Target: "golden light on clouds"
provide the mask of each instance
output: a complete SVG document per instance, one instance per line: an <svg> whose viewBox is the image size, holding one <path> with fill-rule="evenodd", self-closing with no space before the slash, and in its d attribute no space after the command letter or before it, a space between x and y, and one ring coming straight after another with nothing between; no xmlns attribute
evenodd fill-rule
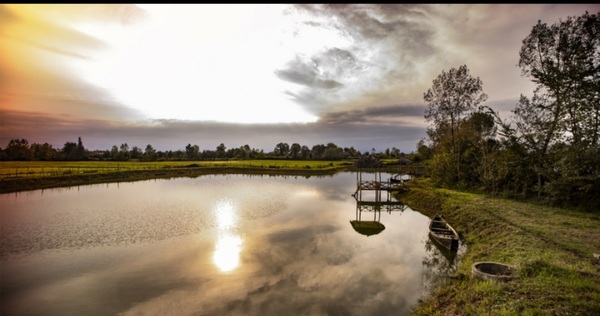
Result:
<svg viewBox="0 0 600 316"><path fill-rule="evenodd" d="M103 25L86 23L76 25L79 30L108 43L111 48L96 55L92 63L82 59L78 62L84 79L111 92L119 101L141 111L151 118L160 118L245 123L308 122L316 121L316 117L302 109L286 92L294 89L293 85L283 82L275 76L273 70L282 65L290 57L286 50L286 35L279 26L286 23L279 7L232 6L214 5L175 6L145 5L149 18L132 26L114 25L108 28Z"/></svg>
<svg viewBox="0 0 600 316"><path fill-rule="evenodd" d="M104 149L125 142L141 147L150 144L161 150L175 150L188 143L211 149L223 142L227 147L244 145L269 150L282 141L310 146L329 142L362 150L397 148L409 153L426 132L423 95L440 71L467 64L472 75L482 78L489 105L506 118L521 94L531 94L535 85L527 78L522 77L517 66L522 41L538 21L551 24L562 18L598 11L598 4L450 4L353 4L347 5L311 4L0 4L0 145L14 138L26 138L29 142L50 143L57 147L79 136L83 137L86 147Z"/></svg>

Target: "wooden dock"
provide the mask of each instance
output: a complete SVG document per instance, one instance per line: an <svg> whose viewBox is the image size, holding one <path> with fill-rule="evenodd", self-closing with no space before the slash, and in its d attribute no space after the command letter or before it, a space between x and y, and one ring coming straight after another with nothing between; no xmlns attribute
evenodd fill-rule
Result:
<svg viewBox="0 0 600 316"><path fill-rule="evenodd" d="M388 180L384 182L382 181L357 181L357 191L362 190L373 190L392 191L396 191L404 189L404 181L396 182L392 182Z"/></svg>
<svg viewBox="0 0 600 316"><path fill-rule="evenodd" d="M388 178L386 181L382 181L380 172L374 173L374 180L366 180L366 181L362 179L362 171L357 174L357 186L355 194L360 192L364 190L369 191L402 191L405 187L405 180L401 179Z"/></svg>

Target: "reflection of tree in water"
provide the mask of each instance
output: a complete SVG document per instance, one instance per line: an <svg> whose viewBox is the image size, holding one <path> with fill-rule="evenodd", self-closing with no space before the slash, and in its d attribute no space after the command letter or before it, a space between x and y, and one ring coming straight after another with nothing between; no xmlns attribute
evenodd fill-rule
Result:
<svg viewBox="0 0 600 316"><path fill-rule="evenodd" d="M461 254L464 253L466 245L460 244L458 251L450 251L442 246L439 245L428 236L424 242L426 254L423 258L422 264L424 268L422 275L423 290L427 293L431 293L435 289L440 287L442 283L448 279L456 270L459 260Z"/></svg>

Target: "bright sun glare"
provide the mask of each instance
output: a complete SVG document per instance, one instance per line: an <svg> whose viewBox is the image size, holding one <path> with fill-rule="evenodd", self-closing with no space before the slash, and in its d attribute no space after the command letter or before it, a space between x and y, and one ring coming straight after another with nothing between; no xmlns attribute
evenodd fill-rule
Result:
<svg viewBox="0 0 600 316"><path fill-rule="evenodd" d="M87 23L75 25L80 31L99 38L108 43L111 47L89 61L81 61L86 80L109 90L119 102L139 110L150 118L158 118L248 123L302 122L314 122L318 117L307 112L286 93L298 90L297 86L276 77L275 70L280 68L290 59L294 49L290 33L291 23L281 12L281 6L207 5L185 6L143 5L150 18L132 26L107 26Z"/></svg>
<svg viewBox="0 0 600 316"><path fill-rule="evenodd" d="M239 266L239 260L242 243L242 239L238 236L232 233L232 231L236 226L236 210L233 204L230 201L226 200L218 203L215 208L215 212L219 234L213 255L213 263L223 272L229 272L235 269Z"/></svg>

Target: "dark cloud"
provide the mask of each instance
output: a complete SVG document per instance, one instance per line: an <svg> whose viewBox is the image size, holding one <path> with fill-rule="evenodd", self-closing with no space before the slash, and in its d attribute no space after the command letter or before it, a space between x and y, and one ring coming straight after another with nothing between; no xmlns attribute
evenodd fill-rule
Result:
<svg viewBox="0 0 600 316"><path fill-rule="evenodd" d="M320 123L337 125L346 124L351 124L362 125L372 123L380 124L385 121L392 123L404 120L404 124L410 124L409 119L417 119L419 120L423 118L425 106L421 105L393 105L389 106L375 107L365 109L326 113L322 115L319 121Z"/></svg>
<svg viewBox="0 0 600 316"><path fill-rule="evenodd" d="M334 89L340 87L342 84L334 80L328 79L327 77L320 75L321 71L321 67L314 59L308 60L303 60L298 56L287 64L288 68L283 70L276 70L275 73L280 79L313 88L322 89Z"/></svg>
<svg viewBox="0 0 600 316"><path fill-rule="evenodd" d="M314 113L322 113L336 110L338 104L346 100L356 105L371 106L381 106L375 102L379 99L384 99L415 84L424 75L419 65L435 59L437 54L434 41L437 32L428 19L427 7L419 5L308 5L302 4L295 7L298 11L306 14L303 25L317 32L335 32L338 37L346 39L345 47L330 46L313 52L308 56L298 55L288 63L287 68L277 71L279 78L303 85L304 89L288 93L300 104ZM324 80L336 82L335 89L325 90L323 85L317 85ZM305 31L299 28L299 34Z"/></svg>
<svg viewBox="0 0 600 316"><path fill-rule="evenodd" d="M158 150L183 150L187 144L197 144L202 150L207 149L214 150L221 142L228 148L237 148L246 145L271 152L279 142L285 142L289 144L296 143L310 147L320 144L333 143L340 147L352 147L361 151L369 151L373 148L383 151L387 148L395 147L405 152L413 151L419 139L425 135L425 127L421 126L400 124L383 124L379 122L371 123L357 112L353 112L347 116L340 111L341 118L336 120L332 114L327 121L312 123L277 124L242 124L172 120L130 121L111 119L88 119L76 116L64 116L3 110L0 114L0 146L5 147L12 138L25 138L31 143L48 143L61 149L66 141L74 141L81 136L87 149L105 150L123 143L142 148L149 144ZM408 109L387 110L414 114L418 110ZM378 115L382 115L386 110L381 110Z"/></svg>

